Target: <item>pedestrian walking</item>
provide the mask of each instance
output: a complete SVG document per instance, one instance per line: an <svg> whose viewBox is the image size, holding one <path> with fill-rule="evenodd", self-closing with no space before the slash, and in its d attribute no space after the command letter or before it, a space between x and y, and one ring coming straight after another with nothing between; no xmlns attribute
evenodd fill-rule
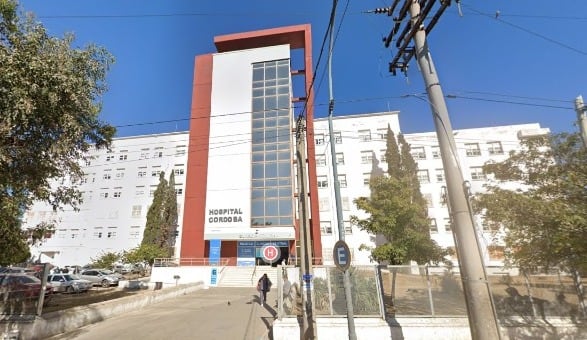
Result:
<svg viewBox="0 0 587 340"><path fill-rule="evenodd" d="M272 283L270 279L268 277L266 273L258 280L257 289L260 294L260 299L262 307L266 302L266 298L267 292L269 292L271 288Z"/></svg>

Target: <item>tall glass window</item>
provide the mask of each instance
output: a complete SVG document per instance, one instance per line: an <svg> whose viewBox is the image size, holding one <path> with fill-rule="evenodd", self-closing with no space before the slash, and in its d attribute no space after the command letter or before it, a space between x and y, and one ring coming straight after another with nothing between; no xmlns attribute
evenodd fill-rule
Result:
<svg viewBox="0 0 587 340"><path fill-rule="evenodd" d="M290 96L290 75L289 60L278 60L253 64L252 135L252 193L251 226L293 226L293 209L292 150Z"/></svg>

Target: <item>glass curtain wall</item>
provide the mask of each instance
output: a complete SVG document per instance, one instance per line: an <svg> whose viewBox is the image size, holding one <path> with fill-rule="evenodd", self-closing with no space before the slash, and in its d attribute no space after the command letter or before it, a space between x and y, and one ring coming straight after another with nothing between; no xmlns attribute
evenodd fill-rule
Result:
<svg viewBox="0 0 587 340"><path fill-rule="evenodd" d="M253 63L252 116L252 172L251 227L276 227L293 226L292 161L292 147L290 95L290 76L289 59Z"/></svg>

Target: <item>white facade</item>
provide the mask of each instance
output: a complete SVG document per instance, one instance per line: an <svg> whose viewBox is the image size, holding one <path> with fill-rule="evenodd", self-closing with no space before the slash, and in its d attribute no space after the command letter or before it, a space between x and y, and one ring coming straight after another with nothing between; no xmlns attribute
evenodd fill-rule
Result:
<svg viewBox="0 0 587 340"><path fill-rule="evenodd" d="M25 227L44 221L56 221L56 233L33 250L33 257L60 266L85 264L104 252L117 252L134 248L141 242L146 220L146 214L159 178L158 173L174 171L178 198L180 239L186 176L188 132L172 133L114 139L111 153L104 150L93 152L94 160L83 169L88 176L79 189L83 192L84 202L77 213L71 210L55 213L48 206L37 204L25 214ZM358 211L353 203L354 198L369 195L368 179L375 174L382 174L387 168L384 158L386 147L386 134L388 125L397 135L400 131L398 111L334 117L333 124L338 174L341 187L341 199L345 240L352 252L354 264L370 264L369 250L358 250L362 244L373 246L376 238L349 224L350 215L365 217L364 212ZM537 123L458 130L454 131L460 164L464 178L470 185L472 194L482 191L485 180L479 168L490 160L501 161L507 158L509 152L520 148L520 140L529 136L548 133L548 129L542 128ZM449 229L449 215L442 198L444 179L436 136L434 132L405 135L418 166L422 193L429 203L429 216L432 222L431 237L444 247L454 247L453 237ZM324 264L332 264L332 247L338 238L328 125L326 117L314 121L317 174ZM213 150L208 173L208 196L215 190L222 194L217 197L218 207L210 205L207 209L240 208L238 200L250 201L250 170L243 169L244 178L235 182L212 163L215 157L236 157L239 151L227 148L222 151ZM477 219L481 242L484 246L486 265L498 265L502 263L499 251L491 255L487 248L503 246L488 230L483 230ZM222 124L223 131L214 132L213 124L210 132L225 136L233 136L225 130L231 124ZM235 188L243 192L242 198L233 202ZM179 254L180 242L176 242L176 254ZM247 158L238 164L251 164ZM251 151L241 153L248 158ZM242 218L245 224L251 219ZM225 108L233 113L235 108ZM242 210L250 209L244 204Z"/></svg>
<svg viewBox="0 0 587 340"><path fill-rule="evenodd" d="M253 69L251 64L275 60L290 60L290 49L289 45L274 46L234 51L214 54L210 122L210 146L209 151L204 239L275 239L293 240L295 236L293 225L289 227L265 227L255 230L251 229L251 208L252 136L251 131L253 124L251 109L253 100ZM291 98L291 87L286 85L287 98ZM291 123L291 109L285 106L287 115ZM293 145L293 137L287 128L288 138ZM294 157L290 150L289 158Z"/></svg>
<svg viewBox="0 0 587 340"><path fill-rule="evenodd" d="M113 139L111 151L101 150L89 152L93 159L82 167L86 175L79 188L83 195L83 202L79 207L79 212L74 212L69 206L63 211L53 212L51 206L37 203L24 216L24 227L36 225L41 222L54 222L56 226L54 234L40 245L30 250L34 258L62 267L68 265L84 265L104 252L118 252L131 249L139 245L143 236L148 208L152 201L152 195L159 182L159 173L164 170L167 180L172 170L175 174L175 185L178 201L178 224L182 222L188 148L188 132L181 132ZM176 241L176 253L179 249L180 243ZM177 228L181 232L181 225Z"/></svg>
<svg viewBox="0 0 587 340"><path fill-rule="evenodd" d="M374 237L349 224L352 214L364 219L365 213L357 210L352 202L356 197L369 196L368 181L371 175L385 172L387 168L384 155L386 148L386 132L388 124L396 135L400 130L397 112L378 113L336 117L332 120L338 164L337 168L341 187L341 201L346 242L353 253L353 262L359 264L369 263L369 250L358 250L361 245L374 246ZM469 183L471 195L483 191L483 185L487 182L480 168L488 161L504 161L508 156L509 152L520 148L520 140L529 136L549 133L548 129L541 128L538 123L455 130L454 135L460 164L465 181ZM403 135L411 147L411 152L418 165L421 191L429 204L429 216L431 220L431 236L441 247L454 247L453 235L450 230L449 215L443 196L445 182L442 162L435 132ZM326 264L332 264L332 247L338 238L329 137L327 119L317 119L315 123L317 170L319 191L323 252ZM480 219L475 218L482 246L486 265L499 265L503 264L502 251L503 242L488 230L483 230Z"/></svg>

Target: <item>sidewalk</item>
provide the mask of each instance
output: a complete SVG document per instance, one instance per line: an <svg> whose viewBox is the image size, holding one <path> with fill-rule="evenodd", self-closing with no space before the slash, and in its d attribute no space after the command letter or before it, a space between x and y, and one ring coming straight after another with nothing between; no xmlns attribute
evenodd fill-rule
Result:
<svg viewBox="0 0 587 340"><path fill-rule="evenodd" d="M215 287L200 290L160 302L138 310L116 316L69 333L53 337L52 340L63 339L91 340L116 339L204 339L209 340L240 339L247 340L270 339L270 332L277 311L276 302L276 294L273 290L268 294L266 306L260 306L257 290L252 288Z"/></svg>

